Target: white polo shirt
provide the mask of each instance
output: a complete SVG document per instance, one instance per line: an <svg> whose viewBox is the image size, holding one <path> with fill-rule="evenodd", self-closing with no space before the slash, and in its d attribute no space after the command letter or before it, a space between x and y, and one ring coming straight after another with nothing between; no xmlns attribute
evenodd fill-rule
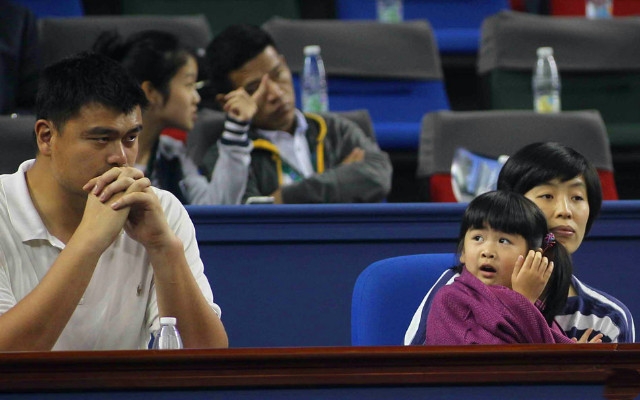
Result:
<svg viewBox="0 0 640 400"><path fill-rule="evenodd" d="M153 281L153 271L143 246L131 238L123 231L99 259L96 269L83 297L55 345L53 350L93 350L146 349L151 333L159 327L158 309ZM0 314L6 312L35 288L66 245L48 232L32 202L26 183L25 172L33 165L34 160L24 161L15 174L0 175ZM171 193L155 188L169 224L183 242L187 261L204 297L219 316L220 308L213 301L213 295L201 261L193 224L184 208Z"/></svg>

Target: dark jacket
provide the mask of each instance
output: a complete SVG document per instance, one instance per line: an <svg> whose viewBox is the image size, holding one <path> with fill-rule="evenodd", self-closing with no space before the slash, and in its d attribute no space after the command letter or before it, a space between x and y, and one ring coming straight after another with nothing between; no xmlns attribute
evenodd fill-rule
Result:
<svg viewBox="0 0 640 400"><path fill-rule="evenodd" d="M32 12L25 7L5 0L0 0L0 114L6 114L14 112L21 112L32 113L35 102L40 64L36 25L35 18Z"/></svg>
<svg viewBox="0 0 640 400"><path fill-rule="evenodd" d="M305 117L309 126L306 132L306 136L314 168L317 174L286 186L282 187L283 203L332 203L377 202L383 200L390 190L392 169L388 155L380 150L376 143L366 136L356 124L336 114L328 113L321 115L306 113ZM249 135L254 147L251 153L251 164L244 199L253 196L263 196L271 194L281 185L284 165L276 146L251 128ZM215 144L207 153L203 160L203 168L210 176L218 156L219 148ZM357 146L365 151L365 159L361 162L357 162L346 165L339 165Z"/></svg>

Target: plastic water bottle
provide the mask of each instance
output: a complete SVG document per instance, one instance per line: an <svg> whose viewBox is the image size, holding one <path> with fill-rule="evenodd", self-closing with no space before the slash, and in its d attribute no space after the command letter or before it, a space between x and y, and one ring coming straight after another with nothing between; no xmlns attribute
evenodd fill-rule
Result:
<svg viewBox="0 0 640 400"><path fill-rule="evenodd" d="M377 15L378 21L386 23L397 23L403 21L403 0L377 0L376 7L377 11Z"/></svg>
<svg viewBox="0 0 640 400"><path fill-rule="evenodd" d="M592 19L611 18L612 16L613 0L586 0L586 18Z"/></svg>
<svg viewBox="0 0 640 400"><path fill-rule="evenodd" d="M325 70L321 54L320 47L316 45L304 46L304 64L302 80L302 94L301 98L303 111L316 113L321 112L326 112L329 110L328 99L327 84Z"/></svg>
<svg viewBox="0 0 640 400"><path fill-rule="evenodd" d="M558 71L553 55L553 49L550 47L541 47L537 49L537 61L532 80L532 86L534 97L534 111L541 113L553 113L561 111L560 91L561 91L560 77Z"/></svg>
<svg viewBox="0 0 640 400"><path fill-rule="evenodd" d="M157 334L153 344L153 348L162 350L167 349L183 349L183 344L181 338L176 326L176 318L172 317L160 317L160 329Z"/></svg>

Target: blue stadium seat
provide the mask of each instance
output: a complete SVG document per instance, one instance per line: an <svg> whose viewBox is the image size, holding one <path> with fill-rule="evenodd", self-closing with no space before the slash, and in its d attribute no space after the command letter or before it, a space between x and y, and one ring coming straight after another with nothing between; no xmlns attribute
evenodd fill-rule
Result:
<svg viewBox="0 0 640 400"><path fill-rule="evenodd" d="M84 9L81 0L12 0L16 3L21 4L29 8L34 13L37 18L48 17L79 17L84 15Z"/></svg>
<svg viewBox="0 0 640 400"><path fill-rule="evenodd" d="M427 19L432 25L441 53L476 53L479 47L480 29L482 22L485 18L502 10L511 9L508 0L404 0L403 4L405 20L420 19ZM376 19L376 0L336 0L337 17L341 19Z"/></svg>
<svg viewBox="0 0 640 400"><path fill-rule="evenodd" d="M449 103L444 84L442 69L436 43L429 25L426 21L416 21L399 24L381 24L373 21L309 20L293 20L274 18L263 25L264 29L272 35L279 50L284 56L293 73L296 93L300 93L299 77L303 66L303 47L310 44L320 45L328 77L329 103L331 112L365 108L370 113L378 143L383 150L418 150L420 122L425 112L449 109Z"/></svg>
<svg viewBox="0 0 640 400"><path fill-rule="evenodd" d="M384 259L371 264L359 275L354 286L352 301L351 327L352 331L352 345L366 346L385 345L403 345L404 334L417 308L428 291L445 270L457 264L456 254L452 253L435 253L403 256Z"/></svg>

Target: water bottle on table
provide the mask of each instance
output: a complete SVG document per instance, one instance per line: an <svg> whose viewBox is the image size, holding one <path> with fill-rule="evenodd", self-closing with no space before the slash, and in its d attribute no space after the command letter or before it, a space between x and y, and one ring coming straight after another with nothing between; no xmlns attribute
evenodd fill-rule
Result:
<svg viewBox="0 0 640 400"><path fill-rule="evenodd" d="M532 79L532 86L534 98L534 111L541 113L555 113L561 111L560 92L561 88L559 72L553 56L553 48L549 47L541 47L537 49L537 60Z"/></svg>
<svg viewBox="0 0 640 400"><path fill-rule="evenodd" d="M155 338L153 345L153 349L158 349L162 350L167 349L183 349L183 344L181 338L176 326L176 318L172 317L160 317L160 329Z"/></svg>
<svg viewBox="0 0 640 400"><path fill-rule="evenodd" d="M304 65L302 79L302 94L301 98L303 111L316 113L321 112L325 112L329 111L328 100L327 83L324 65L322 60L320 47L316 45L304 46Z"/></svg>
<svg viewBox="0 0 640 400"><path fill-rule="evenodd" d="M378 21L386 23L397 23L403 21L403 0L377 0L376 4L377 14Z"/></svg>
<svg viewBox="0 0 640 400"><path fill-rule="evenodd" d="M612 16L613 0L586 0L586 14L587 18L592 19L611 18Z"/></svg>

